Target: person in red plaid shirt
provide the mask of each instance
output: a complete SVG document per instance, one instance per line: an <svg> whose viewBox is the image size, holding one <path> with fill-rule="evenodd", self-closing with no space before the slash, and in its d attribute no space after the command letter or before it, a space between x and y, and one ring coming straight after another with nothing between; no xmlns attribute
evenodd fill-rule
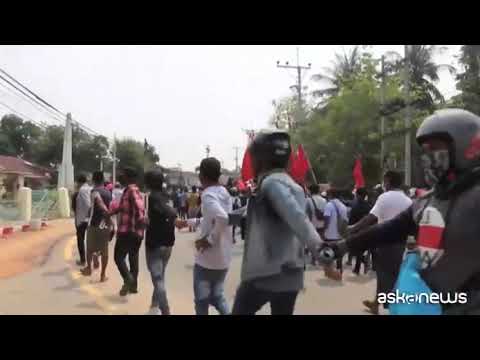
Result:
<svg viewBox="0 0 480 360"><path fill-rule="evenodd" d="M139 265L139 251L144 234L145 226L145 209L143 197L136 184L138 174L133 168L124 168L120 177L121 181L126 187L120 200L119 207L110 212L112 215L119 214L119 220L117 232L117 239L114 251L114 259L118 269L124 281L124 283L120 291L120 296L125 296L129 293L138 293L137 284ZM127 254L129 261L130 268L129 270L126 261Z"/></svg>

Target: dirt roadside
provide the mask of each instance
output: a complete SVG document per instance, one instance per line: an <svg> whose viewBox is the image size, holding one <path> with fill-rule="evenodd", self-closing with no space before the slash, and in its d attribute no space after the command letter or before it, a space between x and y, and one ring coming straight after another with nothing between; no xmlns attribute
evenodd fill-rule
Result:
<svg viewBox="0 0 480 360"><path fill-rule="evenodd" d="M5 238L0 238L0 279L8 278L30 271L35 267L44 264L48 259L48 257L56 244L64 239L75 235L75 227L72 219L63 219L59 220L54 220L49 222L47 227L39 231L17 232Z"/></svg>

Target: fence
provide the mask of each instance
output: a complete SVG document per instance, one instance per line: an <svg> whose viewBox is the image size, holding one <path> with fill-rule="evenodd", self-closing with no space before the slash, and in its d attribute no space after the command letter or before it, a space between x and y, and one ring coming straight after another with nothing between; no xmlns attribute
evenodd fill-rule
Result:
<svg viewBox="0 0 480 360"><path fill-rule="evenodd" d="M19 209L16 201L14 200L0 200L0 225L3 225L9 223L15 222L20 220L20 209Z"/></svg>
<svg viewBox="0 0 480 360"><path fill-rule="evenodd" d="M58 194L57 190L36 190L32 191L32 219L50 219L58 217L58 205L57 207L58 199Z"/></svg>

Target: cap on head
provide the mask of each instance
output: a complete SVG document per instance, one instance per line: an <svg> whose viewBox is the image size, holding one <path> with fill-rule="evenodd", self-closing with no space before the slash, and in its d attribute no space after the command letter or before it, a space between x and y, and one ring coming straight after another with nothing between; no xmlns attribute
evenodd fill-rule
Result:
<svg viewBox="0 0 480 360"><path fill-rule="evenodd" d="M460 109L446 109L437 111L432 115L426 118L418 129L416 137L417 141L420 145L431 139L438 139L446 141L450 144L450 155L452 163L452 167L459 171L467 170L480 165L480 117L470 112Z"/></svg>

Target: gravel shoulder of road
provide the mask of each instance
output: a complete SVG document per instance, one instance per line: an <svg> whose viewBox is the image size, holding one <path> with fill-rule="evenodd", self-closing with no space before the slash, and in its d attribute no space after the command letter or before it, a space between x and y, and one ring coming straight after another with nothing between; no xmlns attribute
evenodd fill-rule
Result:
<svg viewBox="0 0 480 360"><path fill-rule="evenodd" d="M2 265L0 268L0 279L5 279L19 275L30 271L35 267L45 264L55 245L66 238L75 234L75 227L72 219L54 220L49 222L47 227L39 231L17 232L5 238L0 239L0 262Z"/></svg>

